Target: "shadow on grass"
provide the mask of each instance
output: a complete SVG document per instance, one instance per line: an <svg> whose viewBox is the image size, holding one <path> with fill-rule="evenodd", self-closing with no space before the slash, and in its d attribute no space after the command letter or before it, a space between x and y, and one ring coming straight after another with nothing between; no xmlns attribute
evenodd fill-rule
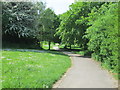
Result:
<svg viewBox="0 0 120 90"><path fill-rule="evenodd" d="M54 50L45 50L41 49L43 50L39 49L1 49L4 51L15 51L26 52L30 52L43 53L48 53L53 54L60 55L69 56L65 54L60 51Z"/></svg>
<svg viewBox="0 0 120 90"><path fill-rule="evenodd" d="M63 51L59 50L44 50L48 53L49 53L61 55L67 56L69 55L67 55L61 52Z"/></svg>

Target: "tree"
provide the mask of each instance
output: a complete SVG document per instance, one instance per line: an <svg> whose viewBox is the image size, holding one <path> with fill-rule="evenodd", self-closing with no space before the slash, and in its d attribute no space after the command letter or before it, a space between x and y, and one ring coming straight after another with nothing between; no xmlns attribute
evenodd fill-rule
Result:
<svg viewBox="0 0 120 90"><path fill-rule="evenodd" d="M88 18L88 15L93 7L100 7L102 3L97 3L93 2L95 3L88 2L90 3L86 2L75 2L74 4L70 5L69 10L60 16L61 21L60 25L58 29L58 32L56 34L60 35L60 37L62 41L62 43L63 43L71 48L71 45L77 44L78 45L82 48L85 49L87 49L87 45L86 45L88 41L86 38L84 38L85 33L86 29L90 26L86 23L88 22L87 16Z"/></svg>
<svg viewBox="0 0 120 90"><path fill-rule="evenodd" d="M39 22L40 28L39 29L40 31L38 35L38 39L40 39L42 41L48 41L49 49L50 51L50 45L53 40L54 40L55 36L54 35L56 31L57 25L55 25L60 23L58 21L57 23L57 18L58 18L54 12L49 8L48 8L43 12L42 12L40 17L39 18Z"/></svg>
<svg viewBox="0 0 120 90"><path fill-rule="evenodd" d="M32 31L33 29L34 31L34 24L35 18L34 14L36 13L33 7L34 5L30 2L25 3L23 2L4 2L3 5L2 13L3 15L3 34L7 33L12 34L17 34L19 37L24 36L22 37L26 36L30 36Z"/></svg>
<svg viewBox="0 0 120 90"><path fill-rule="evenodd" d="M8 38L8 37L13 38L15 42L16 42L23 39L24 40L26 39L27 40L31 39L31 41L34 40L34 42L38 41L37 37L36 36L36 35L38 31L37 26L35 26L39 24L37 23L38 15L38 10L39 8L40 12L43 12L45 8L45 7L44 3L40 2L36 3L30 2L3 2L2 5L3 3L2 14L3 18L2 19L3 24L2 29L3 27L2 35L5 42L5 38L9 39ZM33 43L32 41L31 43Z"/></svg>
<svg viewBox="0 0 120 90"><path fill-rule="evenodd" d="M93 51L93 56L95 59L100 61L104 63L104 64L108 69L112 69L113 71L118 72L118 39L119 35L118 30L118 4L116 3L106 3L102 5L100 9L93 8L90 14L89 15L89 23L90 27L89 27L86 32L88 34L86 35L89 40L88 45L88 49L92 51Z"/></svg>

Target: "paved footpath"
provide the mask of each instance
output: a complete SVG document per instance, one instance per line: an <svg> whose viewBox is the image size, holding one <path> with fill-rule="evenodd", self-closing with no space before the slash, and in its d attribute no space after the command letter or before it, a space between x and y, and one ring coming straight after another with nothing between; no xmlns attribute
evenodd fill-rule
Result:
<svg viewBox="0 0 120 90"><path fill-rule="evenodd" d="M83 57L78 54L73 54L69 52L64 52L64 53L69 55L70 56L72 61L72 65L70 69L67 72L53 87L54 88L116 88L118 87L117 82L117 80L113 79L113 77L109 74L107 70L102 69L99 63L95 61L90 58Z"/></svg>

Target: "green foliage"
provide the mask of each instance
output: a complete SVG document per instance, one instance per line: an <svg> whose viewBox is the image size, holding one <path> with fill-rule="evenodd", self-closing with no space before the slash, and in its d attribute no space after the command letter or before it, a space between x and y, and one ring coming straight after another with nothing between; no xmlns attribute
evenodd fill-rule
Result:
<svg viewBox="0 0 120 90"><path fill-rule="evenodd" d="M59 41L58 36L54 36L56 29L59 25L59 20L58 16L54 13L54 11L49 8L46 8L45 4L42 2L10 2L4 2L2 3L3 7L2 10L3 22L2 20L3 25L3 29L2 33L3 39L8 39L8 37L12 38L13 37L18 38L22 38L24 37L33 40L33 38L35 43L39 45L35 45L38 47L40 47L39 42L40 41L46 41L53 42L51 41L60 42L60 39ZM14 41L15 44L17 42L15 38ZM7 43L10 40L6 40ZM57 39L58 41L54 40ZM11 40L10 42L12 42Z"/></svg>
<svg viewBox="0 0 120 90"><path fill-rule="evenodd" d="M63 43L69 46L70 45L79 44L77 45L81 46L81 48L87 49L87 45L85 44L89 41L87 39L83 37L85 34L85 32L89 25L87 25L88 21L86 17L88 17L88 14L94 6L98 7L102 4L100 3L94 3L78 2L73 3L75 4L70 5L69 10L60 16L61 22L59 27L58 30L57 34L59 34L61 39L62 39L62 43Z"/></svg>
<svg viewBox="0 0 120 90"><path fill-rule="evenodd" d="M71 65L69 57L63 54L64 53L54 52L42 52L40 53L28 51L24 52L16 51L4 51L2 52L3 56L2 57L1 56L3 65L2 72L2 88L52 88L52 86L62 75L70 66Z"/></svg>
<svg viewBox="0 0 120 90"><path fill-rule="evenodd" d="M30 2L25 2L27 3L23 2L3 2L2 14L3 18L2 16L3 20L3 34L9 33L10 34L15 34L19 36L20 37L22 36L23 37L32 35L33 30L34 32L34 27L35 17L36 11L34 7L34 4Z"/></svg>
<svg viewBox="0 0 120 90"><path fill-rule="evenodd" d="M51 42L56 42L56 40L54 40L58 37L54 35L56 32L56 28L58 27L59 23L59 19L52 9L48 8L45 10L44 9L44 13L43 11L40 16L38 18L38 26L39 24L38 28L38 32L36 34L37 39L41 41L48 41L49 43L48 42L49 48L50 49Z"/></svg>
<svg viewBox="0 0 120 90"><path fill-rule="evenodd" d="M35 46L31 48L36 48L40 47L40 44L39 46L36 44L38 41L38 39L36 37L36 33L38 33L37 28L37 23L38 15L37 11L39 8L40 12L43 12L45 8L45 7L44 3L40 2L36 3L30 2L3 2L2 5L3 6L2 11L2 32L3 46L9 46L9 44L10 42L10 44L14 49L14 45L17 45L21 47L23 44L27 44L24 46L30 45L27 48L32 45L33 46ZM7 43L8 45L3 45Z"/></svg>
<svg viewBox="0 0 120 90"><path fill-rule="evenodd" d="M78 18L80 17L79 14L80 13L82 13L78 7L79 6L81 8L80 6L82 6L82 3L77 3L79 4L74 4L70 6L70 10L60 16L61 22L59 27L58 30L57 34L59 34L61 39L62 39L62 43L63 43L69 46L70 45L72 45L76 43L77 42L79 41L76 41L80 39L77 39L77 36L81 33L78 31L81 31L76 29L79 29L80 26L79 26L75 23Z"/></svg>
<svg viewBox="0 0 120 90"><path fill-rule="evenodd" d="M39 28L38 26L39 30L38 29L39 32L37 38L42 41L52 41L52 40L54 37L55 32L56 28L55 30L55 26L54 22L57 17L53 11L49 8L47 9L41 13L41 14L38 18Z"/></svg>
<svg viewBox="0 0 120 90"><path fill-rule="evenodd" d="M43 49L48 50L49 48L48 42L47 41L43 41L42 43L41 41L42 47ZM51 48L52 50L55 45L55 43L51 42L50 48Z"/></svg>
<svg viewBox="0 0 120 90"><path fill-rule="evenodd" d="M96 9L98 8L93 8L90 14L89 15L89 23L87 23L91 26L87 29L86 34L87 34L86 36L89 40L88 45L88 49L94 52L92 56L97 60L103 62L104 66L106 66L106 68L110 69L116 72L118 72L118 36L119 38L118 31L118 4L116 3L105 3L105 4L100 7L102 8Z"/></svg>

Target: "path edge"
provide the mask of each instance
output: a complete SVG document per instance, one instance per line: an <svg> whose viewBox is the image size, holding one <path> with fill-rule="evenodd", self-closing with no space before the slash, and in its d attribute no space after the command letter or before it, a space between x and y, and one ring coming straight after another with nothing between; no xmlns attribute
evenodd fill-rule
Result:
<svg viewBox="0 0 120 90"><path fill-rule="evenodd" d="M61 77L61 78L54 83L52 87L53 88L58 88L59 86L66 76L66 75L71 69L73 65L73 59L70 55L69 59L70 57L71 65L67 70ZM63 53L65 54L64 51Z"/></svg>

